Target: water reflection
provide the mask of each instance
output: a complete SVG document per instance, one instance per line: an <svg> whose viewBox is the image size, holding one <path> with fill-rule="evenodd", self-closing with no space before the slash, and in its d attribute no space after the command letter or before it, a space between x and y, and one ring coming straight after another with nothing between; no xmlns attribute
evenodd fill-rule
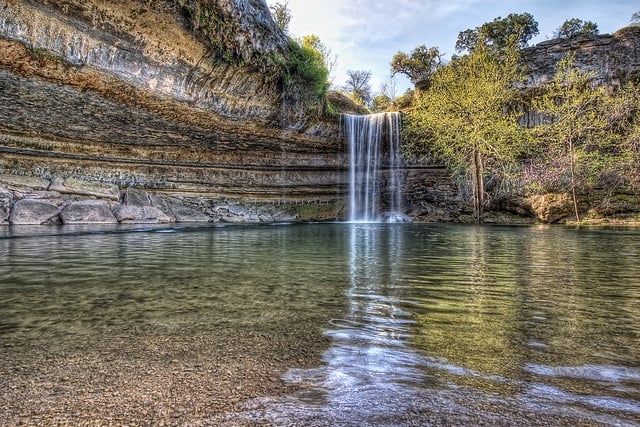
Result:
<svg viewBox="0 0 640 427"><path fill-rule="evenodd" d="M322 357L312 369L290 369L283 379L300 389L282 398L266 398L248 401L244 410L219 421L223 425L388 426L433 425L586 425L640 425L640 271L640 230L579 230L557 227L487 227L402 224L316 224L284 227L246 227L131 230L112 230L101 234L54 232L47 236L0 236L0 336L2 340L0 369L13 369L13 360L36 359L33 348L47 348L40 361L44 367L49 354L85 354L90 347L127 360L129 347L141 353L140 359L170 362L194 335L206 343L213 337L243 335L244 341L233 355L258 353L258 363L304 350L311 342ZM200 361L220 357L211 347L201 346L189 353ZM171 336L178 347L159 356L156 344ZM267 342L283 337L286 346L273 350ZM256 346L252 337L268 336Z"/></svg>
<svg viewBox="0 0 640 427"><path fill-rule="evenodd" d="M404 256L403 231L401 226L369 225L352 224L349 229L350 259L350 286L346 294L348 310L344 319L335 319L326 334L332 338L333 345L325 355L328 375L325 385L339 394L359 389L364 386L386 394L387 386L395 382L421 382L423 375L418 366L416 353L408 346L415 322L410 312L403 308L408 302L403 300L398 284L402 281L401 260Z"/></svg>
<svg viewBox="0 0 640 427"><path fill-rule="evenodd" d="M286 379L303 387L294 400L264 402L249 412L284 426L294 420L307 425L403 425L549 424L558 425L599 424L634 425L640 421L640 317L640 291L635 283L640 271L633 258L640 254L640 234L636 231L583 231L544 227L507 228L348 224L349 288L345 292L347 307L344 318L333 320L325 332L333 341L323 358L325 365L313 370L290 370Z"/></svg>

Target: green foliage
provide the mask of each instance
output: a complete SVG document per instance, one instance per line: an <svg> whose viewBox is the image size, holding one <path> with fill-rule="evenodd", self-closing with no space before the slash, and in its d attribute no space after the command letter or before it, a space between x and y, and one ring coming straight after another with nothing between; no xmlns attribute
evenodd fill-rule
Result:
<svg viewBox="0 0 640 427"><path fill-rule="evenodd" d="M538 24L530 13L517 14L511 13L505 18L497 17L491 22L485 23L474 29L468 29L459 33L455 48L459 52L467 51L470 52L474 50L476 46L482 45L489 48L494 51L500 51L506 48L512 41L513 37L515 37L520 48L525 47L530 39L539 34Z"/></svg>
<svg viewBox="0 0 640 427"><path fill-rule="evenodd" d="M406 75L414 84L419 81L428 79L434 71L442 65L442 56L437 47L426 48L425 44L417 47L408 55L400 51L394 55L391 62L392 76L400 73Z"/></svg>
<svg viewBox="0 0 640 427"><path fill-rule="evenodd" d="M567 56L558 63L555 78L547 85L542 95L534 99L533 108L547 118L546 123L531 130L545 149L542 158L543 164L555 164L564 170L565 180L556 180L558 184L564 183L565 187L559 190L571 191L576 218L580 222L580 213L578 195L590 188L595 188L603 184L612 188L623 184L625 172L617 167L623 166L626 149L619 145L620 135L626 133L632 122L635 93L624 90L612 95L608 94L605 87L592 85L595 73L574 68L573 56Z"/></svg>
<svg viewBox="0 0 640 427"><path fill-rule="evenodd" d="M640 11L633 13L632 18L631 16L630 23L633 25L639 25L640 23Z"/></svg>
<svg viewBox="0 0 640 427"><path fill-rule="evenodd" d="M576 18L565 20L565 22L554 32L554 38L563 38L567 39L583 35L597 35L599 32L597 24L591 21L583 21Z"/></svg>
<svg viewBox="0 0 640 427"><path fill-rule="evenodd" d="M518 96L513 84L520 79L518 63L520 55L513 41L499 56L483 43L478 44L468 56L458 58L446 66L440 68L432 75L430 87L416 96L413 109L408 112L408 130L411 139L419 140L426 144L459 176L470 176L472 180L474 207L474 215L477 221L482 221L485 198L485 174L486 170L498 176L504 176L519 156L525 144L526 134L517 124L516 117L504 108Z"/></svg>
<svg viewBox="0 0 640 427"><path fill-rule="evenodd" d="M325 65L322 53L310 46L301 45L294 40L290 40L288 55L284 59L281 63L281 75L282 81L285 91L290 96L293 94L310 108L323 108L325 103L325 96L329 86L328 78L329 72Z"/></svg>
<svg viewBox="0 0 640 427"><path fill-rule="evenodd" d="M393 101L388 95L381 94L374 97L371 104L371 112L375 113L387 111L394 107Z"/></svg>
<svg viewBox="0 0 640 427"><path fill-rule="evenodd" d="M279 29L285 33L288 33L288 28L292 17L290 9L288 7L288 1L283 2L285 3L278 2L271 6L270 9L273 19Z"/></svg>

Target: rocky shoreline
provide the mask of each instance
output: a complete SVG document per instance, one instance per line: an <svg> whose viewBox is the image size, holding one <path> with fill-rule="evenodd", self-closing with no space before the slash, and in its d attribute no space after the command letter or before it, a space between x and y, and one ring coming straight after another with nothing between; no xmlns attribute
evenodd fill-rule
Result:
<svg viewBox="0 0 640 427"><path fill-rule="evenodd" d="M0 224L19 225L100 224L216 223L263 223L336 219L335 204L325 203L302 203L275 201L271 203L259 202L254 203L203 194L162 193L133 188L120 189L115 185L69 178L48 179L14 175L0 174Z"/></svg>

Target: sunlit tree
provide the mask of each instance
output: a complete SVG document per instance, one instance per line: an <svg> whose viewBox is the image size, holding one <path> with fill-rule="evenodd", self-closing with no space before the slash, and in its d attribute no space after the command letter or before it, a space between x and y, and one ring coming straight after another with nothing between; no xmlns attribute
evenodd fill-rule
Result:
<svg viewBox="0 0 640 427"><path fill-rule="evenodd" d="M575 216L577 221L581 219L578 195L581 183L577 169L585 169L585 164L589 161L590 153L601 153L597 146L607 139L606 131L610 128L611 122L607 116L607 108L610 104L605 87L592 85L594 73L574 67L573 57L567 56L558 63L553 80L545 87L542 95L533 99L533 108L545 118L545 122L533 129L537 137L555 159L566 159L566 168L569 178L569 188L572 198Z"/></svg>
<svg viewBox="0 0 640 427"><path fill-rule="evenodd" d="M437 47L433 47L427 48L424 44L415 48L409 55L400 51L394 55L391 62L392 75L401 74L405 74L414 85L420 81L428 80L432 73L443 64L442 56Z"/></svg>
<svg viewBox="0 0 640 427"><path fill-rule="evenodd" d="M565 22L554 32L554 38L563 38L567 39L583 35L597 35L599 32L597 24L591 21L583 21L576 18L565 20Z"/></svg>
<svg viewBox="0 0 640 427"><path fill-rule="evenodd" d="M472 185L474 216L477 222L482 222L486 202L485 181L487 172L499 173L499 170L517 159L525 138L525 132L519 127L515 116L506 108L518 95L514 84L520 77L518 40L514 38L499 55L481 41L470 54L456 59L447 65L438 69L431 77L431 84L428 89L417 95L414 107L408 114L408 131L412 139L418 139L429 146L449 167L455 174L470 177Z"/></svg>
<svg viewBox="0 0 640 427"><path fill-rule="evenodd" d="M471 52L476 46L481 45L495 51L499 51L507 47L512 41L514 37L521 48L527 46L528 41L535 36L539 34L538 24L530 13L517 14L513 13L504 18L498 17L493 20L473 29L468 29L459 33L455 47L458 52Z"/></svg>
<svg viewBox="0 0 640 427"><path fill-rule="evenodd" d="M329 47L324 44L316 34L310 34L302 37L298 42L304 47L313 49L318 52L322 55L324 64L328 71L329 77L328 77L330 84L333 78L332 76L337 66L337 55L334 54Z"/></svg>

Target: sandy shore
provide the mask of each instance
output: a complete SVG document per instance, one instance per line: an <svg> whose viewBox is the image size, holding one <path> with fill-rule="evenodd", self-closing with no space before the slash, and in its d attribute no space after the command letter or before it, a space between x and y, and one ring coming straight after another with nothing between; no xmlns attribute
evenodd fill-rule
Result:
<svg viewBox="0 0 640 427"><path fill-rule="evenodd" d="M146 334L132 339L128 336L105 336L87 341L73 339L47 343L47 340L4 340L0 346L0 425L121 426L218 425L225 413L237 411L243 401L259 396L276 396L293 390L280 379L289 367L305 367L318 365L321 352L327 347L324 338L298 330L285 334L222 330L211 333L184 334L177 336L163 334L151 335Z"/></svg>

